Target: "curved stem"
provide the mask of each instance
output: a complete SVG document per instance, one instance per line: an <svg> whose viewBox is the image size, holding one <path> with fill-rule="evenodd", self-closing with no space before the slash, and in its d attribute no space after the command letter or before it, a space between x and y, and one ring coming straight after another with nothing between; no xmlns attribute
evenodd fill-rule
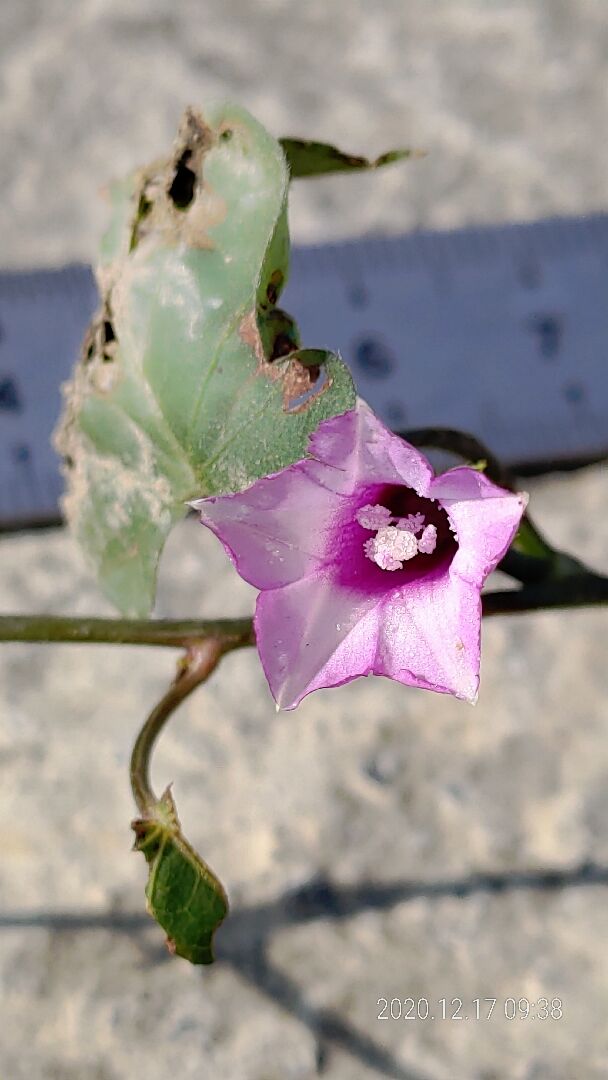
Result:
<svg viewBox="0 0 608 1080"><path fill-rule="evenodd" d="M127 644L187 648L192 644L208 637L219 639L233 648L255 644L251 618L208 620L146 620L62 617L43 615L2 615L0 619L0 641Z"/></svg>
<svg viewBox="0 0 608 1080"><path fill-rule="evenodd" d="M603 605L608 604L608 578L600 575L586 573L547 581L542 581L519 589L489 592L482 596L482 610L484 616L514 614L553 609Z"/></svg>
<svg viewBox="0 0 608 1080"><path fill-rule="evenodd" d="M133 747L130 765L131 786L136 803L141 813L145 815L158 800L151 786L150 779L150 765L152 752L157 739L165 724L174 711L199 684L205 681L217 666L221 657L227 650L226 643L216 638L208 638L191 645L184 657L180 660L175 678L168 690L149 715L142 728Z"/></svg>
<svg viewBox="0 0 608 1080"><path fill-rule="evenodd" d="M500 486L511 490L514 486L514 479L511 473L482 442L470 433L448 428L423 428L396 432L399 436L418 448L430 448L449 451L468 461L485 461L484 473Z"/></svg>

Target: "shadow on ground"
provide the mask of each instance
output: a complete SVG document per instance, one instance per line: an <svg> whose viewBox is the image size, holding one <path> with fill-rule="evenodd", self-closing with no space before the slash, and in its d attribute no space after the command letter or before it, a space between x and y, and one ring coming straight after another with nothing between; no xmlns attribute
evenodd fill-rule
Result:
<svg viewBox="0 0 608 1080"><path fill-rule="evenodd" d="M608 868L588 862L571 869L488 874L436 882L401 881L385 884L366 882L350 887L336 886L327 877L317 877L299 889L285 894L274 902L246 907L234 911L218 936L217 963L229 966L266 996L309 1028L316 1040L318 1074L322 1075L333 1047L340 1047L376 1074L398 1080L427 1080L422 1074L403 1067L382 1047L332 1010L312 1008L296 984L268 961L267 947L274 931L322 919L342 920L370 911L387 911L399 904L421 898L431 900L446 897L465 898L478 894L498 895L520 890L538 890L546 892L589 886L608 887ZM132 935L150 929L150 918L142 913L115 913L109 912L95 915L66 912L29 914L7 913L0 916L0 931L18 928L46 928L53 932L70 933L99 929ZM165 962L169 957L164 950L154 949L150 958L153 963Z"/></svg>

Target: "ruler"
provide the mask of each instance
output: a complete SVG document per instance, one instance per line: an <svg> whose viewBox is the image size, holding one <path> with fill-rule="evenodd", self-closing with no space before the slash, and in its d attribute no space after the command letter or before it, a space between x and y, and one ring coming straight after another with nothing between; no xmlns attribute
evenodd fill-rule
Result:
<svg viewBox="0 0 608 1080"><path fill-rule="evenodd" d="M372 238L294 249L290 280L282 304L296 317L306 346L339 349L351 369L360 393L391 428L438 426L462 428L479 436L503 461L533 470L548 461L557 466L599 459L608 453L608 214L505 226L469 228L444 233L418 232L392 238ZM75 264L60 269L0 273L0 527L8 528L57 522L61 482L57 460L49 441L61 407L59 385L68 377L97 298L91 269Z"/></svg>

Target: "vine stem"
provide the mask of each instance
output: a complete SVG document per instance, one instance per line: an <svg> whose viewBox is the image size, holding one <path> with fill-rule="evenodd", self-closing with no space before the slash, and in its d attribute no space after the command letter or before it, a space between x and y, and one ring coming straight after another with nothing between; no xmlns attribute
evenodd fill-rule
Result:
<svg viewBox="0 0 608 1080"><path fill-rule="evenodd" d="M164 726L174 711L192 692L197 686L206 681L218 665L222 655L232 647L220 638L208 637L190 645L184 656L180 659L175 677L168 690L149 715L140 731L133 748L130 765L130 776L133 795L141 815L145 816L158 801L150 783L150 765L153 748Z"/></svg>
<svg viewBox="0 0 608 1080"><path fill-rule="evenodd" d="M232 648L255 644L251 618L204 620L139 620L48 616L50 615L0 615L0 641L73 643L126 644L185 648L210 637L216 638Z"/></svg>
<svg viewBox="0 0 608 1080"><path fill-rule="evenodd" d="M588 572L551 580L546 580L517 589L501 591L491 591L482 595L482 610L484 616L519 614L545 610L608 605L608 577Z"/></svg>
<svg viewBox="0 0 608 1080"><path fill-rule="evenodd" d="M487 447L476 437L469 433L455 429L430 427L396 432L399 436L419 449L428 448L448 451L468 461L485 461L485 474L501 487L513 490L513 475Z"/></svg>
<svg viewBox="0 0 608 1080"><path fill-rule="evenodd" d="M148 646L162 646L187 649L209 639L220 641L224 651L255 645L255 638L252 618L205 620L134 620L70 617L56 617L45 615L1 615L0 620L0 642L80 643L125 644ZM590 572L578 573L528 584L518 589L488 592L482 595L482 608L484 616L520 613L549 609L604 605L608 603L608 577Z"/></svg>

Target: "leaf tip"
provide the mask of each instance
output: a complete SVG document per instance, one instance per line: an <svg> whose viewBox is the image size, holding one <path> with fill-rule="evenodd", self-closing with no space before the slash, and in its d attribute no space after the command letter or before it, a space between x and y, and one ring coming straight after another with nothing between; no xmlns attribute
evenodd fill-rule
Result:
<svg viewBox="0 0 608 1080"><path fill-rule="evenodd" d="M168 787L161 799L154 803L144 815L132 822L135 838L134 849L142 851L148 863L149 871L146 893L148 912L167 934L166 944L170 952L195 964L207 965L214 961L213 940L216 931L227 915L228 901L223 887L211 869L190 845L181 832L174 801Z"/></svg>

